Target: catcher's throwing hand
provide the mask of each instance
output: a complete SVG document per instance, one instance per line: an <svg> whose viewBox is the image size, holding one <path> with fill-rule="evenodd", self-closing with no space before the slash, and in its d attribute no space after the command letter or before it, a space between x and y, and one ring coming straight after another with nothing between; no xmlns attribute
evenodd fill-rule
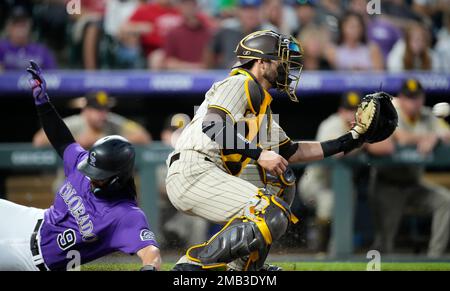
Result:
<svg viewBox="0 0 450 291"><path fill-rule="evenodd" d="M30 73L31 77L30 76L29 82L35 102L36 105L40 105L48 102L49 100L48 96L46 92L47 88L45 79L43 78L41 69L40 68L35 62L31 60L30 62L30 66L27 68L27 72Z"/></svg>
<svg viewBox="0 0 450 291"><path fill-rule="evenodd" d="M266 170L273 174L278 176L283 174L286 170L289 162L280 155L273 151L265 150L263 150L257 162L262 167Z"/></svg>
<svg viewBox="0 0 450 291"><path fill-rule="evenodd" d="M377 92L377 93L366 95L359 106L356 113L355 124L350 131L354 139L360 140L363 142L373 143L381 141L389 137L393 132L397 126L398 122L398 118L397 113L392 103L392 96L384 92Z"/></svg>

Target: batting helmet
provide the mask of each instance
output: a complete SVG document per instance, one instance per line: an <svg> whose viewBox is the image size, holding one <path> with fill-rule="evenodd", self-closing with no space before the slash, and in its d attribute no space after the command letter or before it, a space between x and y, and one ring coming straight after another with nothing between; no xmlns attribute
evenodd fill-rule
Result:
<svg viewBox="0 0 450 291"><path fill-rule="evenodd" d="M278 69L278 77L276 83L276 88L280 91L287 93L292 101L298 102L296 92L303 64L303 50L299 42L293 36L286 36L273 31L266 30L252 33L242 39L237 46L235 51L238 61L233 68L241 67L254 60L262 59L263 60L273 60L280 61L280 65Z"/></svg>
<svg viewBox="0 0 450 291"><path fill-rule="evenodd" d="M79 163L78 170L93 180L109 180L107 187L113 186L116 188L127 182L132 176L135 159L135 152L134 148L129 141L122 137L117 135L110 136L107 136L97 141L88 152L88 158Z"/></svg>

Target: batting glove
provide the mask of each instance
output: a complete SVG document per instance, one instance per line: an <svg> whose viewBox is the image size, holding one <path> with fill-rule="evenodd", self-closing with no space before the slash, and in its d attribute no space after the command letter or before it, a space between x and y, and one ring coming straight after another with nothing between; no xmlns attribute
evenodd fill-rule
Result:
<svg viewBox="0 0 450 291"><path fill-rule="evenodd" d="M40 68L34 61L30 61L30 65L27 69L27 71L31 76L29 80L29 83L32 90L32 92L34 99L36 105L41 105L45 103L49 102L49 97L46 91L47 89L46 82L44 78L43 77L42 72Z"/></svg>

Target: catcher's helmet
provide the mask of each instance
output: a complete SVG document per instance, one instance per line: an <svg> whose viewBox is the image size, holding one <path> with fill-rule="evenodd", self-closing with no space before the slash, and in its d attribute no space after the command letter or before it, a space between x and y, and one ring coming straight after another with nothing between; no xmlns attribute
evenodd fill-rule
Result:
<svg viewBox="0 0 450 291"><path fill-rule="evenodd" d="M134 148L129 141L122 137L117 135L110 136L107 136L97 141L88 152L88 158L82 161L78 166L78 170L88 177L93 180L109 180L108 186L114 186L117 188L128 181L132 176L135 159L135 152Z"/></svg>
<svg viewBox="0 0 450 291"><path fill-rule="evenodd" d="M238 61L232 68L240 67L254 60L262 59L263 60L276 60L280 61L279 74L276 82L276 86L279 91L286 92L292 101L298 102L296 92L303 64L303 50L299 42L293 36L286 36L273 31L266 30L252 33L242 39L237 46L235 51Z"/></svg>

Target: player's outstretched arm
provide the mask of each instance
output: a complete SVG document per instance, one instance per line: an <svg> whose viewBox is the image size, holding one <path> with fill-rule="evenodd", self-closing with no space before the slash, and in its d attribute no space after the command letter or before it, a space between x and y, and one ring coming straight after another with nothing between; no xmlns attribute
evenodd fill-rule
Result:
<svg viewBox="0 0 450 291"><path fill-rule="evenodd" d="M159 249L156 247L152 245L151 245L142 249L137 252L137 255L141 258L143 267L142 266L141 271L159 271L161 267L161 262L162 262Z"/></svg>
<svg viewBox="0 0 450 291"><path fill-rule="evenodd" d="M40 121L43 129L52 146L54 147L60 157L63 158L64 154L64 151L68 145L75 143L75 139L68 128L59 115L51 103L48 95L46 91L46 82L42 75L42 71L36 63L30 60L30 66L26 69L30 76L29 82L31 87L34 100Z"/></svg>
<svg viewBox="0 0 450 291"><path fill-rule="evenodd" d="M346 154L361 146L366 142L371 143L379 142L388 138L394 131L397 125L398 117L394 107L391 102L392 98L389 94L383 92L380 92L365 96L356 113L356 122L349 132L336 139L330 140L323 142L304 142L298 143L297 151L290 157L289 161L293 163L298 162L313 161L338 154Z"/></svg>
<svg viewBox="0 0 450 291"><path fill-rule="evenodd" d="M310 162L320 160L324 158L324 155L322 147L320 143L321 142L316 142L312 141L310 142L298 142L296 143L297 149L293 155L288 159L289 163Z"/></svg>

